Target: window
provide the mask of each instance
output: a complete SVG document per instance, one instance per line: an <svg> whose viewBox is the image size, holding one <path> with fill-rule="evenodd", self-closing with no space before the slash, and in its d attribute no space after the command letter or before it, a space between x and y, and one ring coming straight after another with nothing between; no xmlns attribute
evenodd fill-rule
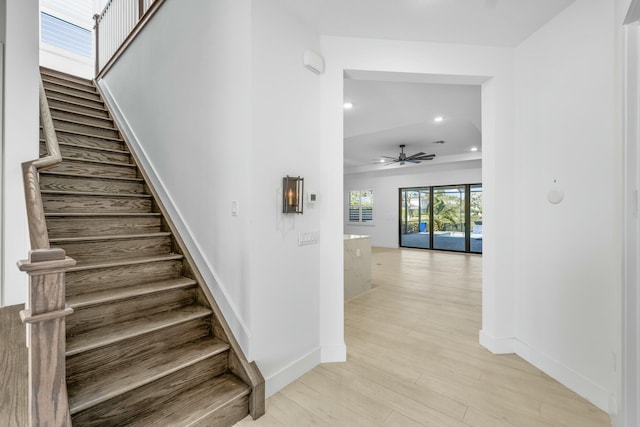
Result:
<svg viewBox="0 0 640 427"><path fill-rule="evenodd" d="M478 184L425 187L400 189L400 207L399 211L400 221L399 239L401 247L432 249L466 252L482 253L482 241L483 237L482 220L482 185Z"/></svg>
<svg viewBox="0 0 640 427"><path fill-rule="evenodd" d="M371 223L373 220L373 190L358 190L349 192L349 222L356 223Z"/></svg>

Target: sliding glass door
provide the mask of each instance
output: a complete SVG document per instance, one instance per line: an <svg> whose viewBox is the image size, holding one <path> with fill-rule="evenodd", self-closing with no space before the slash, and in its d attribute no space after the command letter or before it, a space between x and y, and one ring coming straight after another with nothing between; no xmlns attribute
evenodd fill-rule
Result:
<svg viewBox="0 0 640 427"><path fill-rule="evenodd" d="M465 185L460 186L440 187L434 187L433 204L433 248L438 249L458 251L465 251Z"/></svg>
<svg viewBox="0 0 640 427"><path fill-rule="evenodd" d="M469 205L470 211L470 224L471 228L470 233L470 252L478 253L482 253L483 239L482 241L483 233L482 208L482 185L480 184L470 185L470 201Z"/></svg>
<svg viewBox="0 0 640 427"><path fill-rule="evenodd" d="M401 192L400 223L401 233L400 231L401 246L424 248L430 248L430 234L429 230L430 218L430 191L427 187L417 189L407 189Z"/></svg>
<svg viewBox="0 0 640 427"><path fill-rule="evenodd" d="M400 228L399 232L400 246L405 247L467 252L482 253L482 184L467 185L461 185L411 188L400 189Z"/></svg>

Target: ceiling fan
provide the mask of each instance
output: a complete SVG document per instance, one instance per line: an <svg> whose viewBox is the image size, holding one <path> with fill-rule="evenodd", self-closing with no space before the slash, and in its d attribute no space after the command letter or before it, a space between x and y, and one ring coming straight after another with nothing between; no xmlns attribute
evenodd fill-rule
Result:
<svg viewBox="0 0 640 427"><path fill-rule="evenodd" d="M385 166L395 163L398 163L403 166L406 162L418 164L423 160L432 160L437 155L433 154L428 154L428 155L423 152L421 152L408 156L404 152L405 144L400 144L401 152L397 158L385 156L381 156L381 161L379 162L385 163Z"/></svg>

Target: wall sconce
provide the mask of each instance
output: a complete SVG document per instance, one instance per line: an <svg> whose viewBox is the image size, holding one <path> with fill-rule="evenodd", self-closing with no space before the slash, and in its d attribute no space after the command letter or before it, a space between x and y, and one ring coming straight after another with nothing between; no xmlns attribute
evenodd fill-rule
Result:
<svg viewBox="0 0 640 427"><path fill-rule="evenodd" d="M290 213L301 214L303 213L304 187L304 178L300 177L293 177L287 176L283 178L283 213Z"/></svg>

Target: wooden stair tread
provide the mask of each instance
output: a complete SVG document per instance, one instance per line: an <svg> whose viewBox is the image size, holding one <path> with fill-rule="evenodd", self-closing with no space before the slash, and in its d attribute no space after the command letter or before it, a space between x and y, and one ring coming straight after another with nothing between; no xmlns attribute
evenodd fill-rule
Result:
<svg viewBox="0 0 640 427"><path fill-rule="evenodd" d="M96 165L116 166L128 168L136 168L137 166L131 163L117 162L98 160L70 157L62 157L62 162L79 163L88 163Z"/></svg>
<svg viewBox="0 0 640 427"><path fill-rule="evenodd" d="M48 175L53 176L68 177L86 179L91 179L115 181L141 182L145 182L143 178L126 177L115 177L98 175L80 174L65 172L58 172L54 170L48 170L39 172L40 175Z"/></svg>
<svg viewBox="0 0 640 427"><path fill-rule="evenodd" d="M137 239L141 238L164 237L171 236L171 232L156 232L154 233L130 234L104 235L96 236L69 237L55 238L50 238L50 243L62 243L81 242L94 241L117 240Z"/></svg>
<svg viewBox="0 0 640 427"><path fill-rule="evenodd" d="M130 155L130 152L124 150L120 150L105 148L90 146L65 142L59 142L57 143L61 146L65 146L94 151L101 151L120 154L126 154ZM40 139L41 144L46 142L44 139Z"/></svg>
<svg viewBox="0 0 640 427"><path fill-rule="evenodd" d="M72 83L79 84L84 87L72 86L68 86L61 82L55 80L56 76L46 75L46 74L42 76L43 85L44 84L54 85L62 87L83 92L90 94L97 95L98 93L95 87L91 84L84 84L77 82ZM65 80L67 80L60 77L56 77Z"/></svg>
<svg viewBox="0 0 640 427"><path fill-rule="evenodd" d="M59 78L73 82L93 86L93 80L84 78L57 70L48 67L40 66L40 74Z"/></svg>
<svg viewBox="0 0 640 427"><path fill-rule="evenodd" d="M128 193L111 193L89 192L69 191L47 190L41 190L41 194L61 195L84 196L106 197L119 198L151 198L152 196L148 194Z"/></svg>
<svg viewBox="0 0 640 427"><path fill-rule="evenodd" d="M61 213L45 213L45 217L49 218L54 217L107 217L111 218L116 217L160 217L161 213L156 212L140 213L136 212L128 213L118 213L120 212L112 213L108 212L102 213L81 213L83 212L75 213L74 212L68 213L63 212Z"/></svg>
<svg viewBox="0 0 640 427"><path fill-rule="evenodd" d="M103 347L131 338L166 328L175 325L211 315L213 311L204 307L195 305L181 308L176 310L164 312L125 322L117 324L113 324L108 327L96 329L67 338L66 349L65 354L67 357L87 351Z"/></svg>
<svg viewBox="0 0 640 427"><path fill-rule="evenodd" d="M89 105L77 102L75 102L72 100L67 99L63 98L60 98L52 94L48 94L47 99L53 101L69 104L77 106L94 110L100 110L98 111L108 112L108 111L105 107L101 107L96 105Z"/></svg>
<svg viewBox="0 0 640 427"><path fill-rule="evenodd" d="M97 103L104 103L99 99L95 97L100 94L97 92L91 92L78 88L73 87L65 86L61 83L52 82L44 81L44 88L47 94L51 92L62 94L73 97L79 99L96 102Z"/></svg>
<svg viewBox="0 0 640 427"><path fill-rule="evenodd" d="M85 112L78 111L72 110L67 109L60 106L50 106L50 111L55 111L67 113L74 115L102 120L107 121L111 121L113 124L113 119L110 117L106 117L99 115L92 114Z"/></svg>
<svg viewBox="0 0 640 427"><path fill-rule="evenodd" d="M118 129L112 126L107 126L90 123L86 123L81 121L69 119L69 118L56 117L52 117L55 125L55 122L62 122L69 123L82 126L90 127L98 129L106 130L111 131L118 131Z"/></svg>
<svg viewBox="0 0 640 427"><path fill-rule="evenodd" d="M179 260L183 259L183 256L179 254L168 254L166 255L162 255L147 257L139 257L127 259L123 259L112 261L103 261L99 262L95 261L78 263L74 266L67 269L67 272L81 271L86 270L107 268L131 265L175 260Z"/></svg>
<svg viewBox="0 0 640 427"><path fill-rule="evenodd" d="M99 135L91 134L86 133L77 131L56 128L56 133L61 133L79 136L88 137L94 139L98 139L123 143L125 142L122 138L118 138Z"/></svg>
<svg viewBox="0 0 640 427"><path fill-rule="evenodd" d="M166 280L119 288L112 289L67 297L66 301L71 307L75 309L123 300L137 296L154 294L155 293L175 289L189 287L198 283L195 280L184 277L179 277Z"/></svg>
<svg viewBox="0 0 640 427"><path fill-rule="evenodd" d="M179 426L184 427L200 425L202 420L215 411L221 409L231 402L244 397L250 393L250 388L233 374L227 373L206 381L190 389L175 396L159 410L134 420L133 424L139 427L170 426Z"/></svg>
<svg viewBox="0 0 640 427"><path fill-rule="evenodd" d="M69 390L69 400L70 412L74 414L89 408L132 390L150 383L198 362L229 350L229 345L217 339L208 337L151 357L129 367L95 378L91 383L87 383L76 395L73 390Z"/></svg>

